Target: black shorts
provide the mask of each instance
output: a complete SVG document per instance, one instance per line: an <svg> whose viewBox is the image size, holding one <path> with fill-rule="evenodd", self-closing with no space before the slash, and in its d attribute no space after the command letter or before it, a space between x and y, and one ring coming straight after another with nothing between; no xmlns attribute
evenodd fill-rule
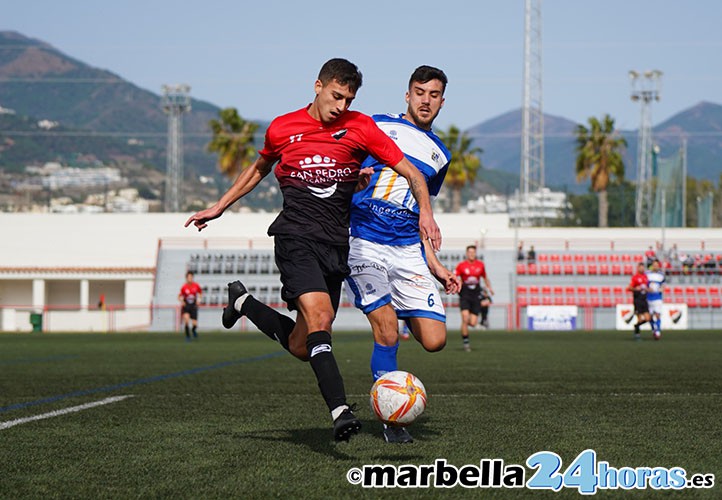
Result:
<svg viewBox="0 0 722 500"><path fill-rule="evenodd" d="M349 250L349 245L335 245L291 235L275 235L275 262L280 272L282 285L281 295L283 300L287 302L289 310L296 309L295 299L306 293L319 291L328 293L335 313L339 306L342 283L351 272L347 262Z"/></svg>
<svg viewBox="0 0 722 500"><path fill-rule="evenodd" d="M640 296L638 297L634 297L634 306L635 314L639 315L641 314L645 314L649 312L649 308L648 303L646 296Z"/></svg>
<svg viewBox="0 0 722 500"><path fill-rule="evenodd" d="M480 299L481 301L480 290L477 288L475 289L463 288L460 293L460 298L459 305L461 310L468 310L472 315L477 315L481 312L481 308Z"/></svg>
<svg viewBox="0 0 722 500"><path fill-rule="evenodd" d="M189 314L190 318L194 320L197 320L198 316L198 309L197 304L187 304L187 303L183 305L181 313L184 314Z"/></svg>

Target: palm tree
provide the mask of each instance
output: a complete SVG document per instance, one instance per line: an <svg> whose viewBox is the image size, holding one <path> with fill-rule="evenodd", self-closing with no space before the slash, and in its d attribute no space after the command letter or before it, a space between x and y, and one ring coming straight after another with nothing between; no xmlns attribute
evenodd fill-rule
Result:
<svg viewBox="0 0 722 500"><path fill-rule="evenodd" d="M256 152L253 143L258 124L243 119L235 108L226 108L219 111L219 120L213 119L208 122L213 134L211 141L207 144L207 151L218 153L218 161L220 172L234 180L242 170L251 164Z"/></svg>
<svg viewBox="0 0 722 500"><path fill-rule="evenodd" d="M579 124L576 129L577 143L576 173L578 183L590 177L592 190L597 193L599 203L598 222L598 227L608 227L608 210L607 189L613 176L618 181L623 180L625 170L621 152L627 145L626 140L617 133L614 128L614 120L607 113L600 122L595 116L588 119L589 128Z"/></svg>
<svg viewBox="0 0 722 500"><path fill-rule="evenodd" d="M457 126L451 125L447 131L439 131L439 136L451 153L451 159L445 179L452 191L452 195L451 212L459 212L461 204L461 190L467 183L472 184L476 181L477 172L482 166L480 158L476 156L484 151L480 148L471 148L472 140L466 133L462 133Z"/></svg>

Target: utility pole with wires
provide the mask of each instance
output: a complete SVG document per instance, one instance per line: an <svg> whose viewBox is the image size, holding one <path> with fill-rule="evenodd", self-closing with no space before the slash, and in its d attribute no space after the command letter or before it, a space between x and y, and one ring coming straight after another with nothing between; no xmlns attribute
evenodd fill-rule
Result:
<svg viewBox="0 0 722 500"><path fill-rule="evenodd" d="M183 144L182 115L191 110L191 101L189 96L190 86L183 84L162 86L163 95L161 103L162 109L168 116L167 166L164 202L164 208L166 212L178 212L180 208L180 188L183 177Z"/></svg>

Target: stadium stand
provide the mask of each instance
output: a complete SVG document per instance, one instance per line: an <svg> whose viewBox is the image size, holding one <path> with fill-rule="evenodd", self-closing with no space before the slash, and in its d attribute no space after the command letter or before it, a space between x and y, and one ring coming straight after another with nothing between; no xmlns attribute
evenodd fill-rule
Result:
<svg viewBox="0 0 722 500"><path fill-rule="evenodd" d="M175 320L178 288L186 271L193 271L197 282L201 284L203 295L200 303L199 322L217 326L219 309L227 304L227 283L239 278L258 300L287 313L286 305L281 298L280 275L274 261L273 250L269 249L256 250L252 249L243 250L203 251L173 248L165 249L161 248L158 257L158 275L161 279L157 280L154 294L153 303L159 305L154 312L152 330L168 330ZM342 290L339 328L357 328L367 322L349 301L345 290ZM446 295L442 290L442 298L447 309L447 322L453 326L460 321L458 309L459 301L458 295ZM453 271L458 263L465 258L464 250L443 250L437 255L441 263ZM493 325L506 326L508 322L505 300L497 307L492 307L490 319ZM490 271L490 276L497 296L508 297L512 295L506 280ZM498 262L505 261L506 252L484 252L485 260L490 269L499 267ZM550 292L547 301L552 300Z"/></svg>
<svg viewBox="0 0 722 500"><path fill-rule="evenodd" d="M624 252L572 252L566 253L538 253L536 263L519 262L515 264L516 274L516 303L523 324L525 307L539 305L567 305L580 307L586 325L605 324L613 320L617 305L631 304L631 293L625 290L629 280L636 271L637 263L646 261L644 255ZM665 303L676 304L686 304L689 308L689 315L694 324L714 326L716 315L722 313L722 298L720 283L722 279L722 254L707 253L696 257L695 262L662 261L667 278L667 286L664 296Z"/></svg>

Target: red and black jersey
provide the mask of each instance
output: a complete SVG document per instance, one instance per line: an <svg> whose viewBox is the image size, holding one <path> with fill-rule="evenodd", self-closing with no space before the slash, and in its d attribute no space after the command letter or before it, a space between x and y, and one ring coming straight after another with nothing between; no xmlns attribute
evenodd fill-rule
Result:
<svg viewBox="0 0 722 500"><path fill-rule="evenodd" d="M645 287L641 290L632 290L634 299L642 297L646 297L646 286L648 286L649 281L647 275L644 273L637 273L632 276L629 287L633 289L638 286L642 286Z"/></svg>
<svg viewBox="0 0 722 500"><path fill-rule="evenodd" d="M201 288L195 281L190 283L186 283L181 287L180 296L182 297L185 304L190 305L196 304L198 296L203 292Z"/></svg>
<svg viewBox="0 0 722 500"><path fill-rule="evenodd" d="M473 261L465 260L459 263L456 268L455 274L461 278L462 282L462 293L465 289L470 290L478 290L482 278L486 278L485 266L483 262L477 259Z"/></svg>
<svg viewBox="0 0 722 500"><path fill-rule="evenodd" d="M404 157L403 153L387 135L383 133L369 116L353 111L347 111L329 125L310 117L307 107L276 118L267 129L264 148L259 152L266 160L279 162L274 171L283 194L283 210L269 228L268 235L284 234L297 235L323 242L334 244L348 244L350 202L356 186L361 163L369 154L382 163L393 166L399 163Z"/></svg>

